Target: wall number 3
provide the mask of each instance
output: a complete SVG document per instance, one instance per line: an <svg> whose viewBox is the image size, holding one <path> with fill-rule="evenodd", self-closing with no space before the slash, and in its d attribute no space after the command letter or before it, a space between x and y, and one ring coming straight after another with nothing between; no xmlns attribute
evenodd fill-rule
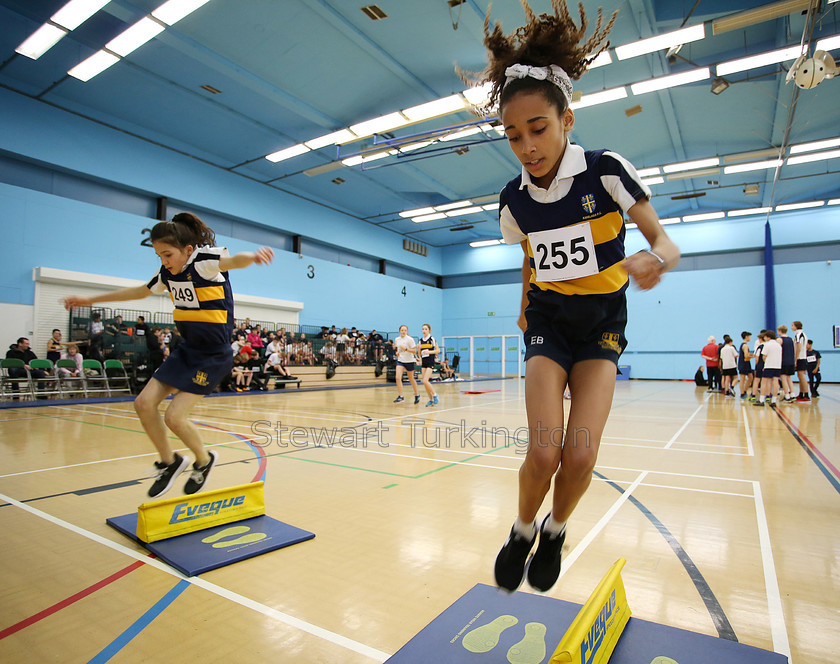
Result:
<svg viewBox="0 0 840 664"><path fill-rule="evenodd" d="M313 265L308 265L307 268L307 273L306 273L308 278L313 279L315 276L315 269Z"/></svg>

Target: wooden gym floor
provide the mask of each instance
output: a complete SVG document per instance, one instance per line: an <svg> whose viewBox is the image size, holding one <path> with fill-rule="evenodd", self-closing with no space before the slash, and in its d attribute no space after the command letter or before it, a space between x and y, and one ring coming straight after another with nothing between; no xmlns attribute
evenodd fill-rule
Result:
<svg viewBox="0 0 840 664"><path fill-rule="evenodd" d="M105 524L105 518L133 512L145 498L153 453L129 402L0 409L0 527L5 535L0 557L0 656L1 662L382 662L476 583L493 584L492 564L515 516L518 468L523 453L524 399L520 380L440 383L441 404L435 408L393 403L394 387L231 396L204 399L193 413L221 458L209 484L214 488L251 482L265 465L267 515L316 533L316 539L186 579ZM840 387L825 384L816 403L761 410L684 382L619 381L593 483L570 522L561 579L548 595L582 603L615 559L627 558L623 576L633 616L783 652L798 664L834 663L840 650L837 597L840 586L840 443ZM166 497L179 494L180 481Z"/></svg>

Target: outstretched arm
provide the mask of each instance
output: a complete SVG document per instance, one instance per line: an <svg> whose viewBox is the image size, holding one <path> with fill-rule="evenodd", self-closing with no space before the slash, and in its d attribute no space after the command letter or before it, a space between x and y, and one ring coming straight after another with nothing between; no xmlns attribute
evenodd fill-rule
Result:
<svg viewBox="0 0 840 664"><path fill-rule="evenodd" d="M146 285L141 285L122 289L89 297L81 296L70 296L64 299L64 305L66 309L72 309L77 307L88 306L101 302L127 301L132 300L142 299L152 294Z"/></svg>
<svg viewBox="0 0 840 664"><path fill-rule="evenodd" d="M274 257L274 253L272 249L264 246L253 252L241 252L229 257L223 257L219 259L219 270L224 271L248 267L252 264L268 264L272 262Z"/></svg>

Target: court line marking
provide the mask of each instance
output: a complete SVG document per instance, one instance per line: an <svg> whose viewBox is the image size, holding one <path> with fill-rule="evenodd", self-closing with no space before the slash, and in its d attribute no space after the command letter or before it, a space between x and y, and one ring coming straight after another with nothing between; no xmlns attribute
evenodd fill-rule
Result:
<svg viewBox="0 0 840 664"><path fill-rule="evenodd" d="M666 445L664 449L670 449L673 444L679 436L687 427L698 413L706 406L707 397L704 401L692 414L684 423L680 428L672 437Z"/></svg>
<svg viewBox="0 0 840 664"><path fill-rule="evenodd" d="M789 664L793 664L780 592L772 550L771 542L761 488L759 481L753 481L753 490L761 555L764 574L773 648L777 652L787 656Z"/></svg>
<svg viewBox="0 0 840 664"><path fill-rule="evenodd" d="M750 430L749 419L743 409L746 408L746 404L742 404L743 421L744 425L748 453L747 455L752 457L755 456L751 433Z"/></svg>
<svg viewBox="0 0 840 664"><path fill-rule="evenodd" d="M558 579L562 578L569 569L596 537L604 528L620 508L629 498L632 493L641 483L647 475L647 471L642 471L630 486L621 493L619 497L602 516L596 524L589 531L568 556L565 557Z"/></svg>
<svg viewBox="0 0 840 664"><path fill-rule="evenodd" d="M5 501L31 514L107 547L117 552L140 561L181 580L185 580L191 584L290 626L379 662L384 662L390 655L354 640L285 613L239 594L233 591L198 577L186 577L176 570L163 563L115 542L21 502L0 492L0 499Z"/></svg>

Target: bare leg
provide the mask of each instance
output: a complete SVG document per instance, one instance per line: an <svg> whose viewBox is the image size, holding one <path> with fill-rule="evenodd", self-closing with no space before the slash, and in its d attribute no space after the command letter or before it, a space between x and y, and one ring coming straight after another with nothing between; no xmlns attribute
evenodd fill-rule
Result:
<svg viewBox="0 0 840 664"><path fill-rule="evenodd" d="M202 441L198 430L188 418L193 406L201 399L203 395L184 392L178 392L173 399L166 411L164 419L167 427L180 438L193 453L198 466L204 466L211 459Z"/></svg>
<svg viewBox="0 0 840 664"><path fill-rule="evenodd" d="M135 410L145 431L161 456L161 461L168 465L174 462L173 450L168 440L168 433L163 419L158 410L160 403L169 395L176 391L176 389L159 381L152 377L135 400L134 405Z"/></svg>
<svg viewBox="0 0 840 664"><path fill-rule="evenodd" d="M403 392L402 377L405 371L405 367L397 363L396 370L396 381L398 392L399 397L403 397Z"/></svg>

